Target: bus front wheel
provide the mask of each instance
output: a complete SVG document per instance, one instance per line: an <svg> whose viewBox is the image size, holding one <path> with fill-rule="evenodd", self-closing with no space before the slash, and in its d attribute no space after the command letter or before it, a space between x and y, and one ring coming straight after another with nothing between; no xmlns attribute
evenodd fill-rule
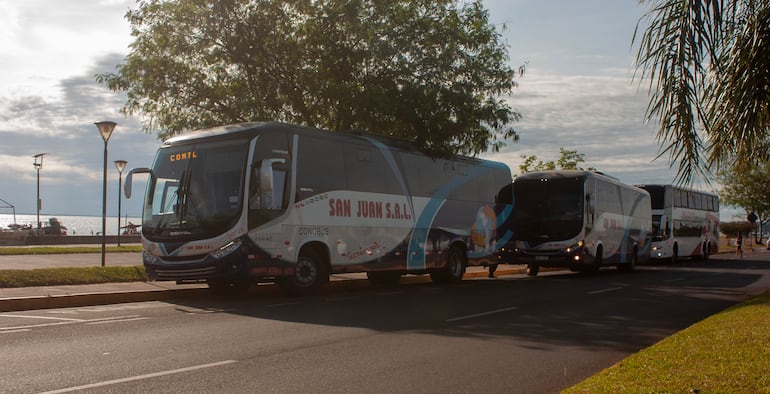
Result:
<svg viewBox="0 0 770 394"><path fill-rule="evenodd" d="M617 265L618 270L622 272L632 272L635 270L638 259L638 248L634 247L631 254L628 262L624 264L621 264Z"/></svg>
<svg viewBox="0 0 770 394"><path fill-rule="evenodd" d="M672 252L671 263L673 265L678 263L678 244L674 244Z"/></svg>
<svg viewBox="0 0 770 394"><path fill-rule="evenodd" d="M525 271L526 275L531 276L533 277L538 275L539 271L539 265L535 264L527 264Z"/></svg>
<svg viewBox="0 0 770 394"><path fill-rule="evenodd" d="M301 252L294 268L294 274L290 276L284 277L279 280L279 286L286 292L293 295L301 295L310 294L316 291L320 285L327 282L329 274L323 261L319 254L313 250L307 250Z"/></svg>

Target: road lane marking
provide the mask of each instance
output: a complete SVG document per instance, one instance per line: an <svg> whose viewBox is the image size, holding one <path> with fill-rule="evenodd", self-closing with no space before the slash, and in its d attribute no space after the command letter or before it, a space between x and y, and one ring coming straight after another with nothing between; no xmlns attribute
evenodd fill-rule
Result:
<svg viewBox="0 0 770 394"><path fill-rule="evenodd" d="M43 323L18 326L4 327L0 327L0 332L4 332L23 329L27 329L48 327L86 323L86 324L103 321L120 320L136 318L141 317L141 315L129 315L127 316L121 316L92 319L56 319L59 320L65 320L51 323ZM20 316L18 315L8 315L11 316Z"/></svg>
<svg viewBox="0 0 770 394"><path fill-rule="evenodd" d="M181 373L220 366L235 363L235 360L225 360L223 361L206 364L171 370L158 372L130 377L100 382L79 386L72 387L49 391L40 394L51 394L64 393L102 387L135 381L149 379Z"/></svg>
<svg viewBox="0 0 770 394"><path fill-rule="evenodd" d="M0 317L22 318L33 319L53 320L66 321L71 321L76 322L85 321L82 319L69 318L57 317L41 316L25 315L3 314Z"/></svg>
<svg viewBox="0 0 770 394"><path fill-rule="evenodd" d="M87 325L95 325L106 324L117 323L128 322L132 321L145 320L150 319L147 317L136 317L132 318L120 319L101 321L99 321L84 323Z"/></svg>
<svg viewBox="0 0 770 394"><path fill-rule="evenodd" d="M31 329L15 329L17 330L0 331L0 334L12 333L27 332L31 331Z"/></svg>
<svg viewBox="0 0 770 394"><path fill-rule="evenodd" d="M624 289L624 287L612 287L614 288L610 288L599 290L588 292L588 294L595 295L593 294L598 294Z"/></svg>
<svg viewBox="0 0 770 394"><path fill-rule="evenodd" d="M454 322L462 320L470 319L483 316L505 312L513 310L518 309L518 307L509 307L507 308L503 308L495 310L484 312L452 318L446 320L446 322Z"/></svg>

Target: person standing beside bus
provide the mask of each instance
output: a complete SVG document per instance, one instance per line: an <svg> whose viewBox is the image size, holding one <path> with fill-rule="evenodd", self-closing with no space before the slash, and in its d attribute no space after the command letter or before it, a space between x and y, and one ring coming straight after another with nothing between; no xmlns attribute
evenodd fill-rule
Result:
<svg viewBox="0 0 770 394"><path fill-rule="evenodd" d="M743 238L742 233L739 233L736 242L736 256L740 258L744 257L743 256L742 246Z"/></svg>

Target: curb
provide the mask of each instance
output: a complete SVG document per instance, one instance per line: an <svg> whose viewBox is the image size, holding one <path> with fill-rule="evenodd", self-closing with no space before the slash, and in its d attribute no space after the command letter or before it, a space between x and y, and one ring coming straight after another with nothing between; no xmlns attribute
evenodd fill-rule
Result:
<svg viewBox="0 0 770 394"><path fill-rule="evenodd" d="M199 288L142 290L86 293L24 297L0 299L0 312L6 312L45 309L94 306L137 302L160 301L185 298L201 297L210 296L208 288L204 284ZM368 279L349 279L347 280L333 281L329 284L337 287L348 288L357 287L364 283L368 283ZM498 269L494 275L499 276L511 275L524 273L524 269ZM464 279L488 277L488 270L466 272ZM402 279L402 283L408 283L414 280L424 280L429 283L429 278L415 277L410 280Z"/></svg>
<svg viewBox="0 0 770 394"><path fill-rule="evenodd" d="M137 302L158 301L171 299L196 297L208 294L208 288L172 289L99 293L90 293L44 296L40 296L0 299L0 312L5 312L44 309L51 309L73 307L79 307Z"/></svg>

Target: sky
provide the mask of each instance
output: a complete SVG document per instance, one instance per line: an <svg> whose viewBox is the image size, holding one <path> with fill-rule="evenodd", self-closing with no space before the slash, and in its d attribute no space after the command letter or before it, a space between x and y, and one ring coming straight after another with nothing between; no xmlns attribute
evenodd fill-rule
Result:
<svg viewBox="0 0 770 394"><path fill-rule="evenodd" d="M70 0L64 8L58 0L0 1L0 178L0 199L14 206L17 214L34 214L38 174L33 164L35 154L46 153L40 175L41 219L57 215L101 216L104 143L94 123L107 120L118 123L108 143L107 216L117 216L119 175L113 160L128 160L127 169L150 166L160 142L155 135L141 132L141 119L120 114L126 95L112 92L95 82L95 74L113 72L126 56L131 39L126 12L137 5L133 0ZM629 184L672 183L676 175L665 157L655 160L660 150L655 135L655 126L644 122L648 86L634 79L634 49L631 41L636 24L648 7L633 0L484 0L492 21L500 30L509 48L510 65L515 68L526 63L526 72L510 99L511 105L524 116L514 127L522 139L497 153L482 154L483 158L505 162L515 175L524 155L534 155L543 160L557 160L561 147L585 154L585 167L594 167ZM140 217L143 185L136 185L134 198L122 201L122 215ZM737 213L723 208L722 220L729 220ZM0 200L0 213L11 213L10 209ZM713 186L701 188L714 192Z"/></svg>

